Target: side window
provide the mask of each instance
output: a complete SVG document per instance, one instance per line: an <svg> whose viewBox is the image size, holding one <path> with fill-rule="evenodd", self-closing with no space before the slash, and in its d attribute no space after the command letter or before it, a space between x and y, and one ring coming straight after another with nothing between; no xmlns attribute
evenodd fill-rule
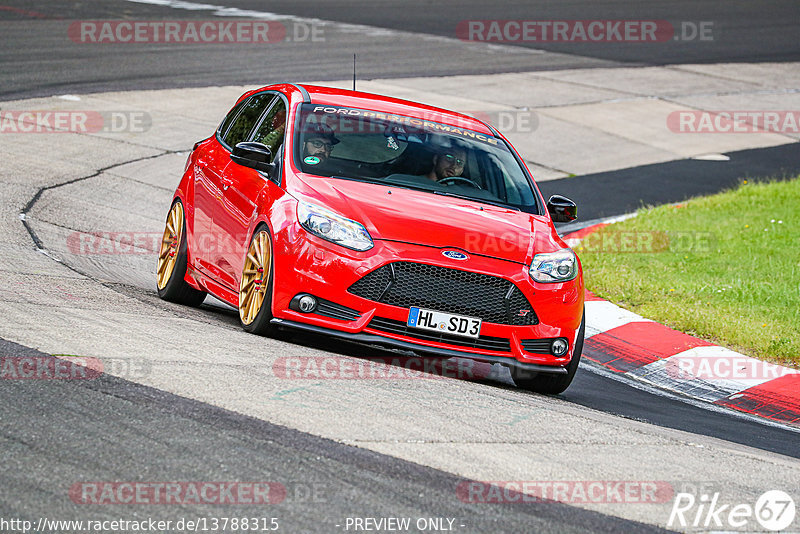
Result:
<svg viewBox="0 0 800 534"><path fill-rule="evenodd" d="M246 100L237 104L225 117L217 131L221 139L223 134L227 131L233 121L238 115L242 108L247 102Z"/></svg>
<svg viewBox="0 0 800 534"><path fill-rule="evenodd" d="M253 141L262 143L270 149L273 155L273 160L277 155L279 150L283 143L286 124L286 109L285 102L279 96L259 126L254 136Z"/></svg>
<svg viewBox="0 0 800 534"><path fill-rule="evenodd" d="M247 139L248 135L253 129L257 121L274 97L274 93L262 93L253 96L248 99L242 104L241 109L232 122L222 138L223 143L232 149L238 143Z"/></svg>

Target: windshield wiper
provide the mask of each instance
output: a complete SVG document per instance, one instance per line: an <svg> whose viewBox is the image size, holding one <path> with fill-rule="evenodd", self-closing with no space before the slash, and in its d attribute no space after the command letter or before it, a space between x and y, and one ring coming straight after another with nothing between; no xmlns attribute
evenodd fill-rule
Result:
<svg viewBox="0 0 800 534"><path fill-rule="evenodd" d="M434 190L428 190L435 194L453 197L491 205L517 211L521 211L518 207L498 201L488 200L488 199L472 197L449 192L448 191Z"/></svg>

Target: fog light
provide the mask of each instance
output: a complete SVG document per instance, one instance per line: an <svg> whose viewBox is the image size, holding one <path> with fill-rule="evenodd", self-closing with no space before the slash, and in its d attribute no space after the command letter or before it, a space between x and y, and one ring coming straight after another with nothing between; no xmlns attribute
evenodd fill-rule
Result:
<svg viewBox="0 0 800 534"><path fill-rule="evenodd" d="M316 308L317 302L314 296L309 295L305 295L300 298L298 303L301 312L306 313L310 313Z"/></svg>
<svg viewBox="0 0 800 534"><path fill-rule="evenodd" d="M556 356L561 356L565 355L568 349L568 343L565 339L561 338L556 338L558 339L553 340L551 344L551 353Z"/></svg>

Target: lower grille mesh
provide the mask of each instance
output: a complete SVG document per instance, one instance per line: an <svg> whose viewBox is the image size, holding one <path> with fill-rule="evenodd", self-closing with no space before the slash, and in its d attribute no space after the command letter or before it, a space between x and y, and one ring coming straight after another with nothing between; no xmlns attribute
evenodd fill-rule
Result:
<svg viewBox="0 0 800 534"><path fill-rule="evenodd" d="M520 341L523 348L526 352L532 353L543 354L551 354L551 347L552 339L525 339Z"/></svg>
<svg viewBox="0 0 800 534"><path fill-rule="evenodd" d="M412 262L394 262L370 272L351 286L348 291L357 296L374 301L405 308L415 306L453 314L477 317L491 323L521 326L538 324L538 318L529 302L517 286L510 281L502 278L466 271Z"/></svg>

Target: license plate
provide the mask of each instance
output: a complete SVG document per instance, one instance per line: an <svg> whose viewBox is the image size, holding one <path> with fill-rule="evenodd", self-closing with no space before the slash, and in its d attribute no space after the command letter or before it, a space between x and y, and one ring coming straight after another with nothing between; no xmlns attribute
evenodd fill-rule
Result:
<svg viewBox="0 0 800 534"><path fill-rule="evenodd" d="M455 335L473 338L478 338L482 320L478 318L450 314L432 310L411 307L407 322L407 326L411 327Z"/></svg>

